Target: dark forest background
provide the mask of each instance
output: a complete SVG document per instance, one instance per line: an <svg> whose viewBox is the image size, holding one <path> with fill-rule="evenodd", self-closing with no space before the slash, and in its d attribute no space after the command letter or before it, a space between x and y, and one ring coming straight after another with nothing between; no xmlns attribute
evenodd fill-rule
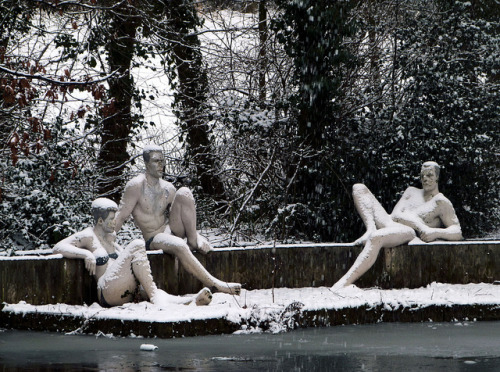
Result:
<svg viewBox="0 0 500 372"><path fill-rule="evenodd" d="M90 223L88 206L95 197L106 196L118 202L125 182L144 166L138 157L144 144L153 143L163 146L167 160L167 178L177 186L188 185L196 195L200 229L215 229L230 245L242 240L317 241L351 242L364 231L352 203L351 188L354 183L365 182L389 212L408 185L419 186L420 163L432 159L442 166L440 189L455 205L466 238L483 237L500 226L499 114L500 100L500 6L496 0L449 1L443 0L399 1L395 0L339 1L326 0L194 1L180 0L112 1L0 0L0 250L44 248ZM171 97L168 103L163 102L165 91L152 87L133 71L144 69L163 81ZM153 104L172 114L171 127L147 118Z"/></svg>

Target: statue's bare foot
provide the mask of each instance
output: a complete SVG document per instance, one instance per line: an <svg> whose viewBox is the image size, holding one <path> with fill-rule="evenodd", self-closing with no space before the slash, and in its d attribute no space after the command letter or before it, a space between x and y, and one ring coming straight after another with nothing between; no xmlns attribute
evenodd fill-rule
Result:
<svg viewBox="0 0 500 372"><path fill-rule="evenodd" d="M206 287L199 291L195 298L195 302L197 306L205 306L211 303L212 299L212 292Z"/></svg>
<svg viewBox="0 0 500 372"><path fill-rule="evenodd" d="M211 251L214 250L208 241L208 240L199 234L197 234L197 246L196 250L200 252L201 253L206 254Z"/></svg>
<svg viewBox="0 0 500 372"><path fill-rule="evenodd" d="M332 292L336 292L346 287L347 286L347 282L346 281L341 279L333 285L330 289Z"/></svg>
<svg viewBox="0 0 500 372"><path fill-rule="evenodd" d="M358 246L364 246L374 231L375 230L367 230L362 236L353 242L353 245Z"/></svg>
<svg viewBox="0 0 500 372"><path fill-rule="evenodd" d="M192 299L175 296L171 295L160 289L156 289L154 294L150 300L156 306L161 309L165 309L174 304L184 304L186 305L192 302Z"/></svg>
<svg viewBox="0 0 500 372"><path fill-rule="evenodd" d="M150 302L162 309L167 308L170 302L169 298L171 296L169 295L164 291L160 289L156 289L153 296L150 298Z"/></svg>
<svg viewBox="0 0 500 372"><path fill-rule="evenodd" d="M239 283L231 283L223 282L219 284L215 284L212 288L212 292L217 292L226 293L234 295L240 295L241 291L241 284Z"/></svg>

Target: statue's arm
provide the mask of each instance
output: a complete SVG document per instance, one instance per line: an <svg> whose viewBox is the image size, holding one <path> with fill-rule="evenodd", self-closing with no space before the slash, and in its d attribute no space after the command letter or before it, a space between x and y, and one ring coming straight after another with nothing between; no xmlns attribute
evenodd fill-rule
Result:
<svg viewBox="0 0 500 372"><path fill-rule="evenodd" d="M113 245L115 249L115 250L118 254L122 252L123 251L123 247L121 247L118 243L114 242L116 243L113 243Z"/></svg>
<svg viewBox="0 0 500 372"><path fill-rule="evenodd" d="M167 183L167 205L170 207L174 199L176 193L176 189L174 185L172 183L168 182Z"/></svg>
<svg viewBox="0 0 500 372"><path fill-rule="evenodd" d="M125 221L129 218L133 211L139 199L140 195L139 189L137 184L132 184L129 182L125 187L124 192L121 199L118 210L115 217L115 232L119 231Z"/></svg>
<svg viewBox="0 0 500 372"><path fill-rule="evenodd" d="M420 216L404 209L404 205L405 195L408 196L414 191L408 189L396 206L391 216L394 221L404 224L414 229L422 240L426 242L430 242L438 239L454 241L461 240L463 239L461 228L454 209L450 201L441 194L436 197L436 203L437 213L444 227L440 228L432 227L428 226Z"/></svg>
<svg viewBox="0 0 500 372"><path fill-rule="evenodd" d="M450 201L443 196L443 197L437 200L437 204L439 209L439 216L443 224L444 228L436 228L432 229L434 232L434 239L440 239L454 241L463 240L463 237L460 224L457 216L453 206Z"/></svg>
<svg viewBox="0 0 500 372"><path fill-rule="evenodd" d="M453 241L463 240L463 237L460 225L452 225L445 228L428 228L432 231L429 233L422 233L421 236L422 240L429 242L438 239Z"/></svg>
<svg viewBox="0 0 500 372"><path fill-rule="evenodd" d="M416 192L418 192L418 189L412 187L408 187L405 191L400 199L394 208L391 214L391 218L395 221L403 224L412 228L417 232L427 229L427 226L421 218L408 207L409 201Z"/></svg>
<svg viewBox="0 0 500 372"><path fill-rule="evenodd" d="M91 275L95 275L96 265L96 260L94 254L89 250L92 246L93 238L89 236L82 235L81 232L72 235L62 240L55 245L53 249L53 253L57 253L62 254L65 258L79 259L83 259L85 262L85 268L89 271Z"/></svg>

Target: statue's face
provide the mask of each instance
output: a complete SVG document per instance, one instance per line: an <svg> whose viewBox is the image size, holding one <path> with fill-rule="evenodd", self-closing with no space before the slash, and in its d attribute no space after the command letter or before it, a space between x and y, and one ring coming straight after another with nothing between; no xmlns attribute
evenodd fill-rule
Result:
<svg viewBox="0 0 500 372"><path fill-rule="evenodd" d="M146 172L150 175L156 178L160 178L163 176L163 172L165 165L165 160L163 154L160 152L152 152L151 151L149 160L146 164Z"/></svg>
<svg viewBox="0 0 500 372"><path fill-rule="evenodd" d="M424 191L432 191L437 188L438 183L438 179L436 174L434 168L427 168L422 170L421 175L421 181Z"/></svg>
<svg viewBox="0 0 500 372"><path fill-rule="evenodd" d="M102 223L102 227L105 232L108 233L113 233L115 228L116 223L115 222L115 211L110 211L107 216L105 220L102 220L101 218Z"/></svg>

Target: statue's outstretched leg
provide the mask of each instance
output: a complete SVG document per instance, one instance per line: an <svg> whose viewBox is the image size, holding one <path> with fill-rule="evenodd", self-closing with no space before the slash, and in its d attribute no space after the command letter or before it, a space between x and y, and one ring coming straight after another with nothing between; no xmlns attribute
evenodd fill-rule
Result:
<svg viewBox="0 0 500 372"><path fill-rule="evenodd" d="M237 283L230 283L219 280L210 274L201 263L197 260L184 240L178 237L166 233L162 233L155 236L151 245L155 249L161 249L165 252L173 255L178 258L180 263L186 270L200 281L213 292L220 292L239 295L241 290L241 284Z"/></svg>
<svg viewBox="0 0 500 372"><path fill-rule="evenodd" d="M187 243L190 249L199 251L202 253L207 253L213 249L207 240L196 231L196 210L194 197L189 189L184 186L177 191L170 210L170 216L169 223L172 233L176 236L182 238L187 238Z"/></svg>
<svg viewBox="0 0 500 372"><path fill-rule="evenodd" d="M358 279L367 271L372 267L375 262L379 252L382 247L394 247L408 242L415 237L415 233L413 229L404 225L393 222L392 221L391 226L380 229L373 232L368 239L363 249L352 266L344 276L332 286L332 290L337 290L354 283Z"/></svg>
<svg viewBox="0 0 500 372"><path fill-rule="evenodd" d="M206 287L201 290L193 297L187 297L175 296L171 295L160 289L157 290L153 299L152 298L152 302L156 305L161 308L167 308L173 304L188 305L194 302L198 306L205 306L209 304L212 300L212 294L210 290Z"/></svg>

